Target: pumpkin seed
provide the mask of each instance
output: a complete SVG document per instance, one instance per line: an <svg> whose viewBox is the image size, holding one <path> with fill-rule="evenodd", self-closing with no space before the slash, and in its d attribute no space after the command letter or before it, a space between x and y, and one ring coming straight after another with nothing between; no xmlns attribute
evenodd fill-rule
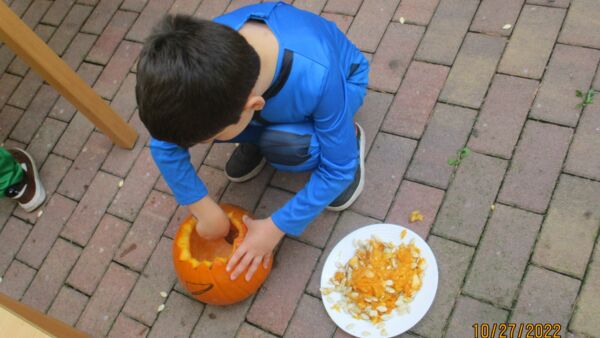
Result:
<svg viewBox="0 0 600 338"><path fill-rule="evenodd" d="M163 311L165 308L165 304L160 304L157 309L157 313L158 311L159 313Z"/></svg>

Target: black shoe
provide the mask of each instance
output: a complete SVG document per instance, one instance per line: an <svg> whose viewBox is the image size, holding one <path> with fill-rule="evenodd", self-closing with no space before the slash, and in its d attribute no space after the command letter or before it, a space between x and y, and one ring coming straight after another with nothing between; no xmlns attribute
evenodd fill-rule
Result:
<svg viewBox="0 0 600 338"><path fill-rule="evenodd" d="M359 164L357 167L353 182L327 207L328 210L335 211L341 211L346 209L351 206L354 201L358 198L364 187L364 166L365 148L364 131L358 123L355 123L357 130L357 140L359 148Z"/></svg>
<svg viewBox="0 0 600 338"><path fill-rule="evenodd" d="M225 170L225 174L228 179L233 182L244 182L258 175L266 163L265 159L262 155L258 146L247 143L242 143L237 146L226 164Z"/></svg>

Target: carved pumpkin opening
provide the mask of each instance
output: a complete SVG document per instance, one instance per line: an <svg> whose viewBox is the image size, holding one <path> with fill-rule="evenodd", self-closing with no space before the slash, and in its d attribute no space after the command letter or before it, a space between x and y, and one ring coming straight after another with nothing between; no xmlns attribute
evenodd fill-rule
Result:
<svg viewBox="0 0 600 338"><path fill-rule="evenodd" d="M231 225L230 231L226 238L222 238L215 240L208 240L200 237L195 230L191 232L190 241L190 252L192 257L199 261L213 261L218 257L226 259L232 255L233 251L233 243L239 232Z"/></svg>

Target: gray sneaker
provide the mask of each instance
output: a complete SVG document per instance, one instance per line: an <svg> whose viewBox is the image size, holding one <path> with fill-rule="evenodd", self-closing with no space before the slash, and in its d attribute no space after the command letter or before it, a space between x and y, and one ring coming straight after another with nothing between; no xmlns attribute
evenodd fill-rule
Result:
<svg viewBox="0 0 600 338"><path fill-rule="evenodd" d="M355 123L357 130L357 140L359 148L359 164L357 167L353 182L327 207L328 210L335 211L342 211L350 207L359 196L364 187L364 168L365 146L364 131L358 123Z"/></svg>
<svg viewBox="0 0 600 338"><path fill-rule="evenodd" d="M228 179L233 182L244 182L249 180L258 175L266 163L265 159L262 155L258 146L247 143L241 143L234 150L225 167L225 174Z"/></svg>

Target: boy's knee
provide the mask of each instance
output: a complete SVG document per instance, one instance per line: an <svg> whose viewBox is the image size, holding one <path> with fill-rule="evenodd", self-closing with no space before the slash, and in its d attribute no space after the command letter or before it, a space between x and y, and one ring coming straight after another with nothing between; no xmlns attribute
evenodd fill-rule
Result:
<svg viewBox="0 0 600 338"><path fill-rule="evenodd" d="M312 134L295 133L290 131L271 129L267 129L262 134L259 141L259 146L263 155L269 163L287 166L297 166L303 164L311 158L311 146Z"/></svg>

